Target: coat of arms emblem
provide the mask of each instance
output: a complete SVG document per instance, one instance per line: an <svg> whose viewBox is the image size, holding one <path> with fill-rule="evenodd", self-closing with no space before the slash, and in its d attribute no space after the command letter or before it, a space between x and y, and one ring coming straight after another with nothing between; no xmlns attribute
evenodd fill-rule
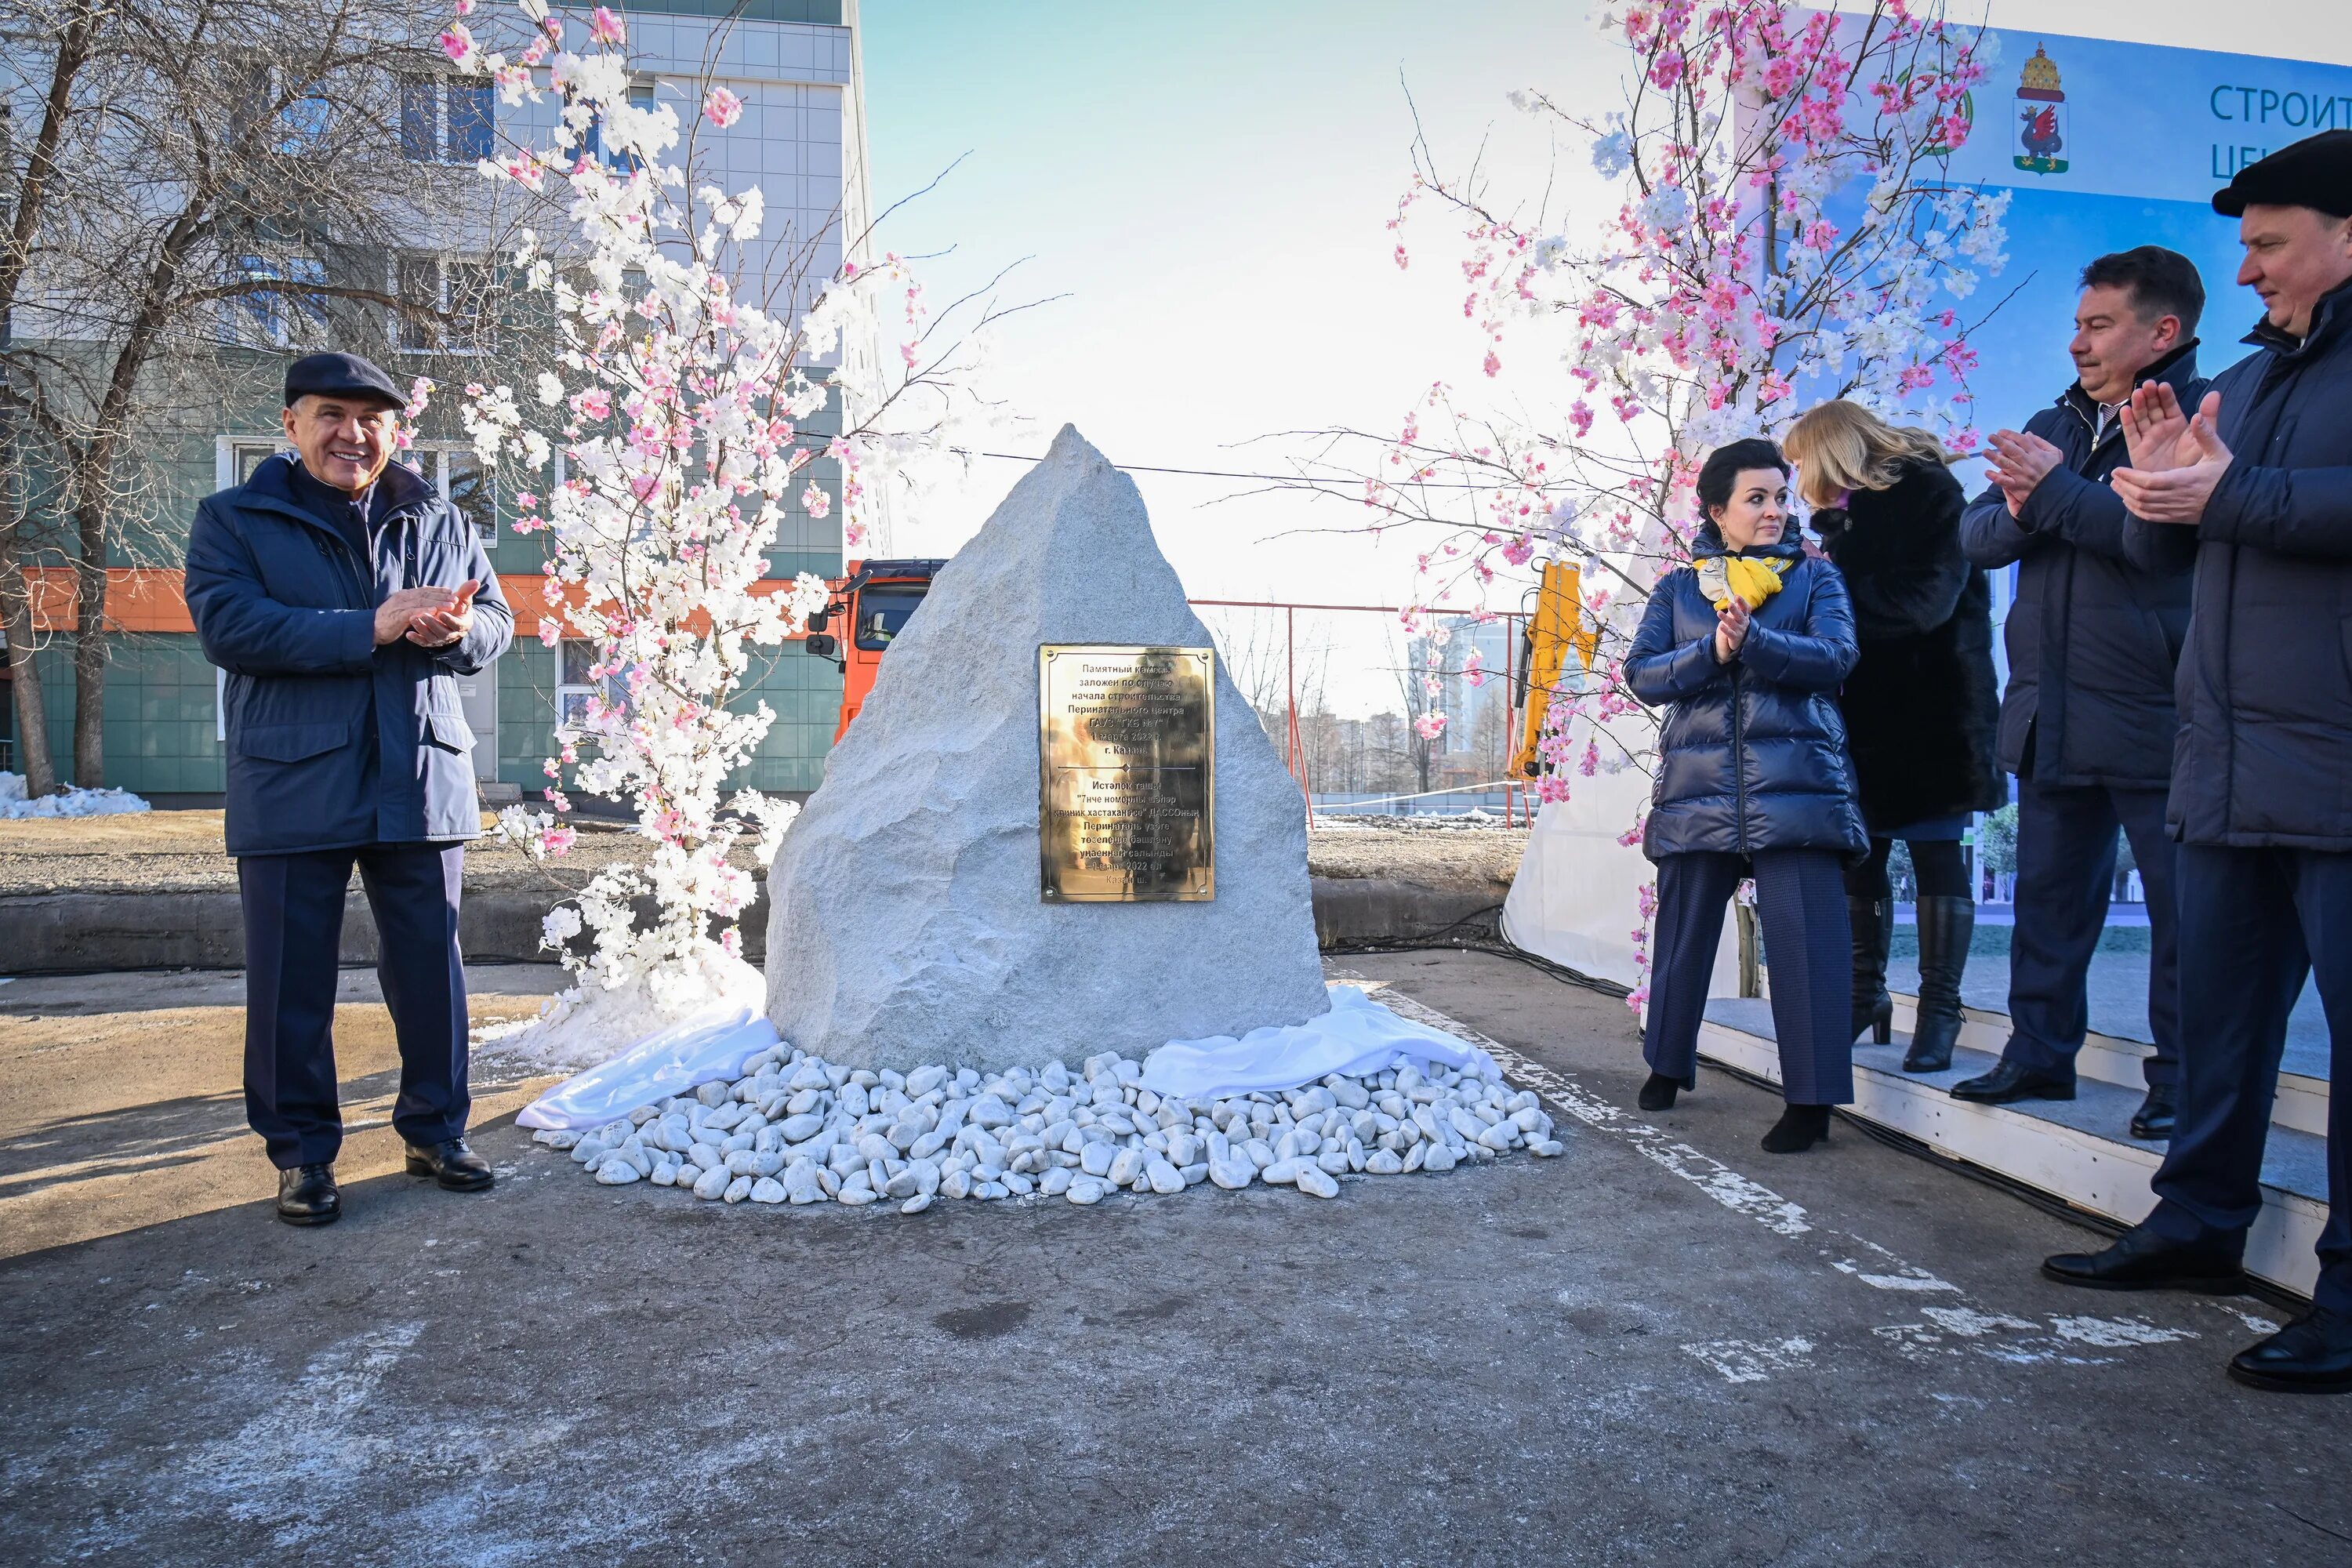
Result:
<svg viewBox="0 0 2352 1568"><path fill-rule="evenodd" d="M2023 67L2016 97L2019 126L2018 149L2011 161L2018 170L2046 175L2063 173L2070 167L2064 154L2067 126L2066 109L2059 71L2040 45Z"/></svg>

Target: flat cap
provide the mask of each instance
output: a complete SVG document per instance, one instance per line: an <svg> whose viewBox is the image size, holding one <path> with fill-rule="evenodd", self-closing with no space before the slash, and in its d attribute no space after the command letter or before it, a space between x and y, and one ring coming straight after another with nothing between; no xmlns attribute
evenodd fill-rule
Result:
<svg viewBox="0 0 2352 1568"><path fill-rule="evenodd" d="M408 400L382 368L363 357L350 353L329 352L305 355L288 365L285 379L285 403L289 407L301 396L313 395L376 401L394 407L404 407Z"/></svg>
<svg viewBox="0 0 2352 1568"><path fill-rule="evenodd" d="M2240 217L2250 205L2309 207L2339 218L2352 216L2352 130L2330 130L2299 141L2237 171L2228 186L2211 198L2214 210L2224 216Z"/></svg>

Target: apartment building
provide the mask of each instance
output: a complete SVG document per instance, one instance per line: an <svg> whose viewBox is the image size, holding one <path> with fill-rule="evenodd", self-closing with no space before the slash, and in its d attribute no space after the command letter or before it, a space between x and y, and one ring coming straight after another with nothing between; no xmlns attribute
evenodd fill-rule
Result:
<svg viewBox="0 0 2352 1568"><path fill-rule="evenodd" d="M861 233L868 214L855 0L642 0L626 7L634 92L672 102L689 122L708 80L721 80L746 101L743 116L724 133L701 125L702 174L734 191L756 181L765 194L771 264L812 242L810 272L822 279L839 264L843 236ZM204 493L238 482L279 447L278 388L286 359L318 347L341 347L292 293L243 300L224 310L222 384L210 432L177 431L167 444L161 542L138 563L110 563L104 780L166 805L215 804L225 785L216 671L205 661L183 601L173 539ZM464 691L487 799L541 789L556 715L584 694L585 644L542 645L537 634L544 563L542 540L512 532L513 498L478 468L454 419L460 389L468 380L516 380L519 367L500 362L498 347L394 321L385 336L395 378L425 374L443 384L442 405L425 420L410 460L474 519L519 620L514 649ZM803 655L796 644L773 652L743 700L766 702L778 717L739 782L773 792L807 792L818 784L837 714L841 676L829 662ZM401 83L396 139L385 157L469 166L506 134L530 135L550 108L507 109L478 80L422 73ZM37 621L49 639L37 660L59 776L72 777L71 572L51 566L36 582ZM385 259L390 289L446 305L505 286L493 256L467 257L462 247ZM842 573L839 518L811 519L794 503L770 555L772 575ZM233 260L257 275L303 281L320 263L284 254ZM0 667L0 767L15 767L6 676Z"/></svg>

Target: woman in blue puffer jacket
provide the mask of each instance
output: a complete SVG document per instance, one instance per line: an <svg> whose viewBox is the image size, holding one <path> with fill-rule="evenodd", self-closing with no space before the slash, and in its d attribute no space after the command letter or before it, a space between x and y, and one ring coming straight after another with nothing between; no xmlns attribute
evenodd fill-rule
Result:
<svg viewBox="0 0 2352 1568"><path fill-rule="evenodd" d="M1658 867L1658 898L1644 1054L1653 1071L1640 1096L1643 1110L1667 1110L1695 1081L1697 1036L1727 900L1744 876L1754 876L1768 954L1786 1111L1762 1141L1769 1152L1798 1152L1826 1137L1831 1105L1851 1102L1850 946L1843 866L1867 849L1835 694L1858 657L1851 604L1836 568L1804 552L1789 509L1788 464L1772 442L1750 438L1717 449L1703 465L1696 488L1704 521L1694 543L1694 564L1672 571L1655 585L1623 668L1630 689L1650 707L1672 706L1662 725L1655 791L1644 830L1644 852Z"/></svg>

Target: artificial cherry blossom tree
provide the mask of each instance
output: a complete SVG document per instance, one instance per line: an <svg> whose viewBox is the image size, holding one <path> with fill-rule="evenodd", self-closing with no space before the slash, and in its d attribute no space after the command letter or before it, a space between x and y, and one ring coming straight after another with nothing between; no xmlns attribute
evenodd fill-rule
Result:
<svg viewBox="0 0 2352 1568"><path fill-rule="evenodd" d="M811 276L821 236L761 248L761 191L725 189L698 174L703 139L733 124L744 106L724 85L700 92L698 123L683 127L671 104L631 101L625 20L601 5L583 19L524 0L512 49L494 52L473 36L467 0L441 40L459 70L489 73L507 105L544 104L556 112L540 142L510 144L481 172L542 195L569 227L552 237L529 236L510 258L515 277L553 322L561 348L521 385L468 385L465 424L483 461L520 470L519 531L544 533L549 544L541 640L591 639L599 693L557 728L548 800L561 813L564 786L630 801L654 849L643 867L607 867L547 920L547 944L565 950L586 994L631 991L657 1016L685 1014L714 997L756 997L759 980L740 960L735 920L757 894L754 874L730 861L736 846L756 833L763 864L796 808L752 790L726 788L774 719L766 704L739 701L759 647L777 648L826 602L827 584L805 573L785 585L767 580L767 555L793 496L815 519L840 506L845 546L856 551L876 524L879 475L897 477L943 446L942 428L966 401L964 344L937 348L919 288L896 256L862 263L863 235L845 236L848 257L828 278ZM501 828L543 856L567 850L573 832L548 812L509 807ZM823 456L838 472L836 496L809 468ZM898 328L896 353L880 354L886 316ZM585 925L594 940L584 954L566 945ZM649 895L658 916L641 924L637 907Z"/></svg>
<svg viewBox="0 0 2352 1568"><path fill-rule="evenodd" d="M1380 526L1423 530L1418 603L1518 591L1543 560L1576 563L1598 647L1589 671L1579 658L1549 699L1538 787L1545 802L1568 800L1576 777L1652 763L1656 721L1624 690L1621 659L1652 584L1686 554L1697 521L1695 477L1707 449L1740 436L1777 434L1812 401L1843 396L1941 431L1955 452L1976 447L1967 391L1971 305L1979 281L2003 266L2005 196L1953 182L1948 158L1970 134L1970 90L1987 67L1982 32L1948 24L1934 5L1875 0L1842 14L1807 11L1784 0L1650 0L1597 9L1601 31L1627 51L1622 106L1603 116L1533 89L1512 100L1619 186L1615 208L1595 227L1491 191L1476 174L1450 179L1417 142L1414 179L1391 224L1400 268L1417 261L1407 234L1442 216L1448 262L1460 268L1475 373L1434 381L1355 486ZM1359 433L1330 431L1326 458L1340 459Z"/></svg>

